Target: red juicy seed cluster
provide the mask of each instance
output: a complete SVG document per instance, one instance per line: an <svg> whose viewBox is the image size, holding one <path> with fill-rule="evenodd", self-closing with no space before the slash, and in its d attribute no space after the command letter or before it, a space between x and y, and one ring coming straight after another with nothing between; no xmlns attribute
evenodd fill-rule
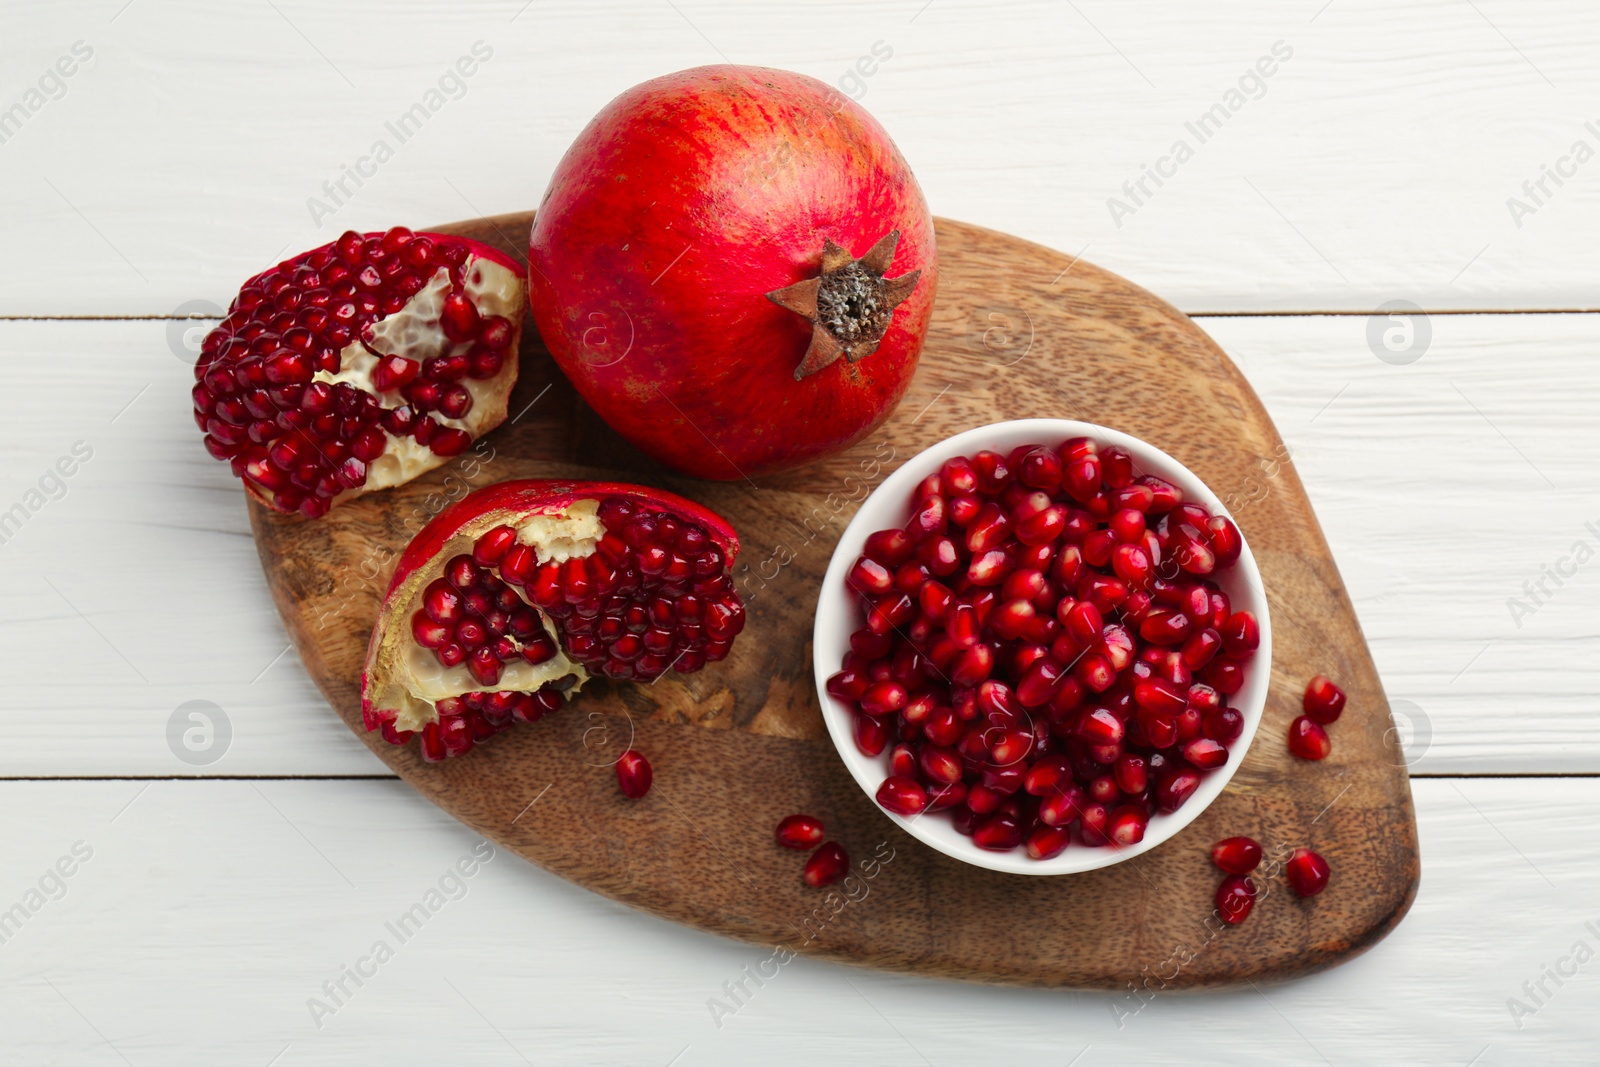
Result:
<svg viewBox="0 0 1600 1067"><path fill-rule="evenodd" d="M231 463L235 474L271 494L278 509L322 516L338 493L365 485L369 464L386 451L385 430L396 437L411 436L440 456L459 455L472 442L467 432L438 423L428 411L459 419L471 408L471 398L461 378L490 379L502 369L514 328L503 316L481 317L462 287L468 248L396 227L382 234L345 233L337 240L259 275L241 289L224 320L206 336L195 368L194 415L211 456ZM448 268L453 284L440 320L448 340L473 342L468 354L435 356L420 362L370 348L370 325L401 310L441 266ZM385 409L378 396L344 383L313 382L315 372L338 373L344 348L356 340L382 359L373 376L378 389L398 389L405 402Z"/></svg>
<svg viewBox="0 0 1600 1067"><path fill-rule="evenodd" d="M433 762L461 755L514 723L532 723L561 707L566 699L558 683L551 683L532 693L511 691L467 693L460 697L441 700L436 705L439 720L426 725L421 732L421 752L424 759ZM385 740L394 745L406 745L414 732L396 730L393 715L383 719L368 719L367 730L379 728Z"/></svg>
<svg viewBox="0 0 1600 1067"><path fill-rule="evenodd" d="M598 516L606 531L592 555L540 563L532 546L517 543L514 528L500 525L479 537L472 556L460 555L446 563L443 575L425 588L421 609L413 618L413 638L449 668L464 663L480 685L494 686L505 664L519 657L537 665L556 653L534 607L555 621L568 657L607 677L652 681L670 668L686 674L725 657L745 621L744 607L726 570L725 556L703 527L617 496L602 501Z"/></svg>
<svg viewBox="0 0 1600 1067"><path fill-rule="evenodd" d="M1233 521L1183 499L1179 490L1159 477L1139 476L1127 451L1078 437L1057 448L1024 445L1007 456L987 451L951 460L919 485L905 529L874 532L846 581L862 599L866 625L851 636L851 651L826 685L830 695L855 709L855 742L870 757L891 746L890 773L876 795L882 807L903 814L949 809L956 828L985 849L1024 847L1033 858L1050 858L1068 845L1073 827L1083 844L1127 846L1142 840L1151 814L1176 811L1193 793L1205 772L1225 764L1244 719L1227 701L1238 690L1261 635L1251 612L1235 612L1213 578L1237 562L1243 542Z"/></svg>

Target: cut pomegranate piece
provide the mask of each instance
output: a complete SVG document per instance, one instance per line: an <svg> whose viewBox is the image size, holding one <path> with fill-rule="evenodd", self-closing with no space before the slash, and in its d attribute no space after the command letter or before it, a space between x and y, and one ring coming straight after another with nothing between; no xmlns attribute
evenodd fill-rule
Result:
<svg viewBox="0 0 1600 1067"><path fill-rule="evenodd" d="M1306 714L1318 723L1330 724L1339 718L1346 704L1346 694L1327 676L1318 674L1309 682L1303 698L1303 708Z"/></svg>
<svg viewBox="0 0 1600 1067"><path fill-rule="evenodd" d="M823 841L824 829L822 822L814 817L806 814L794 814L783 819L776 828L777 843L784 847L799 850L813 849Z"/></svg>
<svg viewBox="0 0 1600 1067"><path fill-rule="evenodd" d="M1327 757L1331 751L1331 742L1325 729L1317 722L1306 716L1299 716L1291 724L1288 737L1288 746L1291 753L1304 760L1319 761Z"/></svg>
<svg viewBox="0 0 1600 1067"><path fill-rule="evenodd" d="M803 869L803 878L806 884L814 888L822 888L836 883L843 879L850 869L850 862L847 852L836 842L831 841L824 844L809 857Z"/></svg>
<svg viewBox="0 0 1600 1067"><path fill-rule="evenodd" d="M1219 584L1244 551L1237 528L1163 479L1139 474L1128 452L1079 437L1056 446L1034 445L949 459L916 484L903 527L868 535L844 579L862 614L841 669L824 683L828 697L850 711L858 749L885 765L876 799L886 810L907 815L949 809L953 827L987 850L1023 848L1037 860L1060 854L1075 823L1085 845L1127 848L1143 841L1153 818L1182 808L1208 773L1229 764L1229 746L1243 735L1244 717L1228 700L1240 691L1262 638L1260 624L1250 610L1235 610Z"/></svg>
<svg viewBox="0 0 1600 1067"><path fill-rule="evenodd" d="M1253 881L1247 875L1233 874L1223 880L1216 891L1215 900L1218 913L1224 922L1230 924L1241 924L1249 915L1255 903L1257 891Z"/></svg>
<svg viewBox="0 0 1600 1067"><path fill-rule="evenodd" d="M1256 869L1262 859L1262 848L1255 839L1245 836L1236 836L1217 842L1212 848L1212 858L1215 865L1222 870L1231 874L1244 875Z"/></svg>
<svg viewBox="0 0 1600 1067"><path fill-rule="evenodd" d="M396 227L384 233L347 232L333 242L285 261L244 283L223 321L205 337L195 369L194 414L211 456L230 463L252 496L277 511L315 517L354 495L401 484L465 451L472 441L504 421L518 370L517 349L526 301L523 266L478 241Z"/></svg>
<svg viewBox="0 0 1600 1067"><path fill-rule="evenodd" d="M1286 879L1296 894L1302 897L1315 896L1325 889L1329 879L1330 869L1326 861L1317 853L1305 848L1298 848L1292 853L1285 866Z"/></svg>
<svg viewBox="0 0 1600 1067"><path fill-rule="evenodd" d="M744 609L728 573L739 551L736 534L720 517L674 494L625 484L528 480L501 483L471 494L439 515L415 537L400 559L371 639L362 682L363 717L368 730L381 729L386 740L400 745L420 731L424 759L435 760L461 754L513 722L531 722L556 709L592 675L649 682L671 669L686 674L725 657L744 624Z"/></svg>
<svg viewBox="0 0 1600 1067"><path fill-rule="evenodd" d="M636 751L630 749L621 754L616 764L619 787L623 795L630 799L640 799L648 793L653 782L653 769L648 759Z"/></svg>

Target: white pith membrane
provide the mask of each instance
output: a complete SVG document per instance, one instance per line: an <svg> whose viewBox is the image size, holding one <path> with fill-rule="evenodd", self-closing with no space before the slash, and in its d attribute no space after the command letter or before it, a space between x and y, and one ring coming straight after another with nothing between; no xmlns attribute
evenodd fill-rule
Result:
<svg viewBox="0 0 1600 1067"><path fill-rule="evenodd" d="M571 676L574 680L567 692L576 692L591 677L582 665L565 655L557 628L541 608L529 602L556 648L556 654L538 666L519 659L505 664L496 683L487 687L478 682L465 665L444 667L432 651L414 642L409 621L421 609L425 587L442 576L445 562L460 554L470 555L479 537L496 527L510 524L517 532L517 542L533 547L541 563L591 555L606 532L597 514L599 500L586 499L514 516L494 511L465 524L427 565L411 575L388 598L387 605L404 605L403 609L386 607L387 628L381 637L368 676L376 686L368 698L382 717L393 711L395 730L417 731L439 719L436 702L471 692L534 692L549 683Z"/></svg>
<svg viewBox="0 0 1600 1067"><path fill-rule="evenodd" d="M385 410L407 405L400 389L379 390L372 377L380 356L400 356L421 363L435 356L466 355L475 346L472 339L454 342L447 337L440 322L440 311L452 285L448 266L440 265L424 286L401 309L369 326L365 346L359 338L340 351L340 371L332 374L318 369L311 380L331 384L344 383L377 397ZM427 413L438 425L462 430L475 439L504 421L518 370L517 354L526 304L524 280L516 271L489 259L470 254L463 268L463 289L482 318L498 315L512 322L513 332L501 370L488 379L460 378L459 383L472 395L472 406L461 419L452 419L436 409ZM438 454L412 437L392 435L380 422L378 426L387 441L384 453L367 464L367 479L361 486L342 491L329 502L333 506L361 494L402 484L455 458ZM249 490L271 503L275 494L258 483L246 481Z"/></svg>

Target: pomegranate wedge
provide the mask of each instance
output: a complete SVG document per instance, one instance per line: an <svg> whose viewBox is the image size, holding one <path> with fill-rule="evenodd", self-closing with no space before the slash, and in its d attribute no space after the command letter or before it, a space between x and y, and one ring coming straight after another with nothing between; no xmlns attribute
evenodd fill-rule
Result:
<svg viewBox="0 0 1600 1067"><path fill-rule="evenodd" d="M423 758L433 761L461 754L514 722L531 722L558 708L593 675L651 682L670 669L686 674L725 657L745 621L744 609L728 573L739 551L736 534L721 518L696 504L664 491L611 483L528 480L499 483L471 494L436 518L416 536L400 559L371 639L362 684L363 722L393 744L403 744L420 732Z"/></svg>
<svg viewBox="0 0 1600 1067"><path fill-rule="evenodd" d="M379 234L347 232L332 243L285 261L244 283L223 321L206 336L195 369L194 416L211 456L229 463L253 496L276 510L316 518L347 497L405 482L463 452L474 439L503 422L517 374L517 347L525 305L524 268L474 240L397 228Z"/></svg>

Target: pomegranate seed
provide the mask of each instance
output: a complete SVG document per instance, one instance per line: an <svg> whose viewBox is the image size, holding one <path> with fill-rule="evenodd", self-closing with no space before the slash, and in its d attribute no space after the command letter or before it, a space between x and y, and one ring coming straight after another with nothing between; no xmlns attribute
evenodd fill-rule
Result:
<svg viewBox="0 0 1600 1067"><path fill-rule="evenodd" d="M1117 847L1128 847L1142 841L1148 824L1148 814L1142 805L1128 804L1118 807L1110 813L1105 833L1111 844Z"/></svg>
<svg viewBox="0 0 1600 1067"><path fill-rule="evenodd" d="M1018 846L1021 842L1021 832L1017 819L1008 813L999 812L990 816L974 826L973 841L979 848L994 851L1008 851Z"/></svg>
<svg viewBox="0 0 1600 1067"><path fill-rule="evenodd" d="M1164 772L1155 785L1155 801L1157 810L1163 813L1172 813L1182 806L1198 787L1200 783L1200 775L1191 768L1183 767Z"/></svg>
<svg viewBox="0 0 1600 1067"><path fill-rule="evenodd" d="M853 732L855 743L862 753L870 757L874 757L880 754L886 746L889 738L889 730L884 721L862 713L858 712L853 715Z"/></svg>
<svg viewBox="0 0 1600 1067"><path fill-rule="evenodd" d="M909 777L915 775L918 764L918 755L907 742L898 743L891 751L890 766L892 775Z"/></svg>
<svg viewBox="0 0 1600 1067"><path fill-rule="evenodd" d="M1215 769L1225 764L1228 757L1228 749L1222 742L1201 736L1188 741L1181 749L1181 753L1185 759L1196 767L1203 770Z"/></svg>
<svg viewBox="0 0 1600 1067"><path fill-rule="evenodd" d="M862 594L875 597L889 592L894 586L893 574L886 566L863 555L853 566L846 579L851 588Z"/></svg>
<svg viewBox="0 0 1600 1067"><path fill-rule="evenodd" d="M1318 674L1308 684L1303 700L1303 708L1306 714L1318 723L1329 724L1337 720L1342 713L1346 702L1346 694L1327 676Z"/></svg>
<svg viewBox="0 0 1600 1067"><path fill-rule="evenodd" d="M905 706L908 696L905 687L896 682L882 681L870 685L863 694L860 702L861 710L869 715L878 716L890 715Z"/></svg>
<svg viewBox="0 0 1600 1067"><path fill-rule="evenodd" d="M1109 745L1121 741L1124 734L1124 727L1122 721L1106 708L1093 708L1079 720L1078 734L1091 744Z"/></svg>
<svg viewBox="0 0 1600 1067"><path fill-rule="evenodd" d="M1148 709L1152 712L1175 716L1184 710L1188 703L1187 692L1171 682L1160 678L1151 678L1136 682L1134 689L1134 697L1140 707Z"/></svg>
<svg viewBox="0 0 1600 1067"><path fill-rule="evenodd" d="M1254 905L1256 897L1256 889L1252 880L1246 875L1232 874L1223 880L1216 891L1215 900L1218 913L1225 923L1236 925L1243 922L1249 915Z"/></svg>
<svg viewBox="0 0 1600 1067"><path fill-rule="evenodd" d="M959 781L948 785L933 785L928 788L928 811L937 811L959 805L966 799L968 792L968 786L963 782Z"/></svg>
<svg viewBox="0 0 1600 1067"><path fill-rule="evenodd" d="M947 785L959 782L962 778L963 768L960 756L954 749L935 744L925 746L919 755L918 764L923 775L934 783Z"/></svg>
<svg viewBox="0 0 1600 1067"><path fill-rule="evenodd" d="M850 870L850 862L847 852L836 842L829 841L825 843L815 851L807 861L803 870L803 878L806 884L814 888L822 888L840 882Z"/></svg>
<svg viewBox="0 0 1600 1067"><path fill-rule="evenodd" d="M1069 784L1060 790L1048 793L1039 802L1039 819L1047 825L1066 827L1078 819L1087 800L1086 795L1080 787Z"/></svg>
<svg viewBox="0 0 1600 1067"><path fill-rule="evenodd" d="M1049 859L1063 852L1070 842L1070 829L1063 827L1055 827L1047 825L1039 825L1029 834L1024 846L1030 858L1037 860Z"/></svg>
<svg viewBox="0 0 1600 1067"><path fill-rule="evenodd" d="M909 535L899 529L875 532L867 537L864 548L864 555L889 568L896 568L910 558L914 545Z"/></svg>
<svg viewBox="0 0 1600 1067"><path fill-rule="evenodd" d="M1113 767L1113 772L1116 783L1122 792L1131 796L1135 796L1144 792L1148 785L1148 766L1145 757L1136 754L1126 753L1118 758Z"/></svg>
<svg viewBox="0 0 1600 1067"><path fill-rule="evenodd" d="M619 787L623 795L630 799L640 799L649 792L653 779L653 768L645 756L631 749L622 753L616 764L616 769Z"/></svg>
<svg viewBox="0 0 1600 1067"><path fill-rule="evenodd" d="M1316 761L1326 758L1331 750L1331 742L1323 726L1307 716L1299 716L1291 724L1288 737L1288 746L1291 753L1302 759Z"/></svg>
<svg viewBox="0 0 1600 1067"><path fill-rule="evenodd" d="M876 798L879 804L887 810L904 815L914 815L922 811L927 805L927 796L924 788L912 778L899 775L892 775L884 780L877 791Z"/></svg>
<svg viewBox="0 0 1600 1067"><path fill-rule="evenodd" d="M1201 676L1207 686L1226 696L1232 696L1242 689L1244 682L1243 666L1236 660L1220 657L1215 659L1203 669Z"/></svg>
<svg viewBox="0 0 1600 1067"><path fill-rule="evenodd" d="M1213 846L1212 857L1214 864L1225 872L1238 875L1248 874L1257 868L1262 858L1262 847L1256 840L1245 836L1236 836L1219 841Z"/></svg>
<svg viewBox="0 0 1600 1067"><path fill-rule="evenodd" d="M1232 613L1219 629L1224 648L1229 656L1239 657L1254 651L1259 647L1260 637L1259 626L1253 614L1247 611Z"/></svg>
<svg viewBox="0 0 1600 1067"><path fill-rule="evenodd" d="M1236 562L1242 551L1242 538L1235 524L1228 518L1221 516L1215 516L1206 521L1206 531L1219 568L1229 566Z"/></svg>
<svg viewBox="0 0 1600 1067"><path fill-rule="evenodd" d="M1325 889L1329 879L1330 869L1326 861L1317 853L1305 848L1300 848L1293 851L1285 866L1286 879L1296 894L1302 897L1315 896Z"/></svg>
<svg viewBox="0 0 1600 1067"><path fill-rule="evenodd" d="M1110 840L1107 835L1109 820L1109 812L1103 804L1090 803L1079 806L1079 822L1080 836L1085 844L1095 848L1109 844Z"/></svg>

